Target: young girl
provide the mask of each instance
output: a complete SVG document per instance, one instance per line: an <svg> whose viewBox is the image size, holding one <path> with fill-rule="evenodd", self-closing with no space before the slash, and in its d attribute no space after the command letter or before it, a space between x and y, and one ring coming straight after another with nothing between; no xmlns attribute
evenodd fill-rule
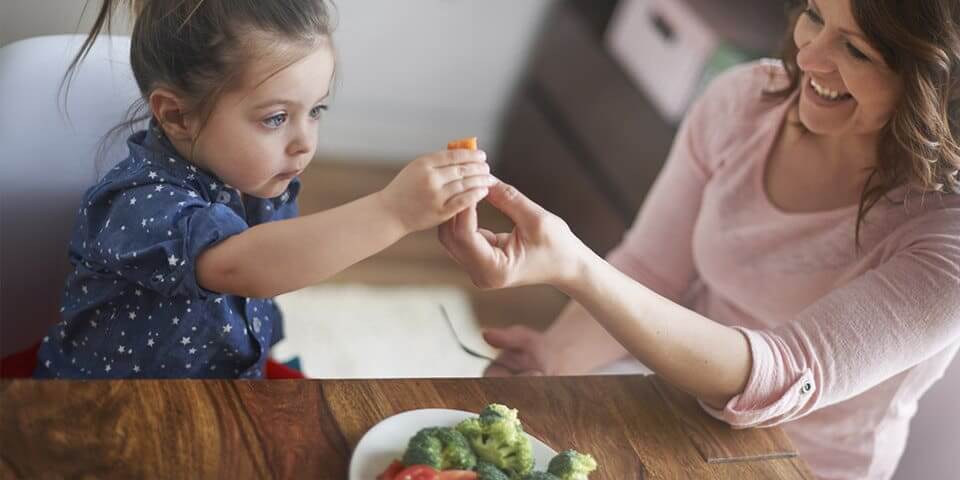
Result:
<svg viewBox="0 0 960 480"><path fill-rule="evenodd" d="M44 378L151 377L262 377L270 346L282 338L281 313L270 297L314 284L387 247L409 233L438 225L484 198L493 180L482 151L455 150L434 153L412 161L385 189L340 207L298 218L295 200L301 186L297 178L315 155L319 122L336 71L328 11L322 0L288 0L281 2L209 0L133 0L130 4L136 20L132 35L130 61L150 117L149 128L129 136L129 155L85 194L68 252L75 269L67 278L62 307L63 317L42 341L35 376ZM95 25L68 72L76 68L119 2L105 0Z"/></svg>

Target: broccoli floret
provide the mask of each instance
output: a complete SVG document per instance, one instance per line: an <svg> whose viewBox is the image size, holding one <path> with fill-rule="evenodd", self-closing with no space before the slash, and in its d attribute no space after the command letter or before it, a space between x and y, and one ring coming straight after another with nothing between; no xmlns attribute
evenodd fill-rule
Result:
<svg viewBox="0 0 960 480"><path fill-rule="evenodd" d="M509 480L509 476L494 465L490 463L480 460L479 459L475 470L478 474L477 480Z"/></svg>
<svg viewBox="0 0 960 480"><path fill-rule="evenodd" d="M523 475L532 471L534 464L531 445L523 430L517 415L517 410L498 404L491 404L484 408L478 417L465 420L455 428L466 437L478 459L491 463L503 471L513 480L519 480Z"/></svg>
<svg viewBox="0 0 960 480"><path fill-rule="evenodd" d="M455 429L447 427L432 427L422 429L410 439L402 460L405 466L418 465L428 465L438 470L455 469L468 470L474 468L477 459L465 437Z"/></svg>
<svg viewBox="0 0 960 480"><path fill-rule="evenodd" d="M582 454L574 450L566 450L555 456L550 462L547 471L562 480L587 480L589 474L597 468L597 464L594 458L588 454Z"/></svg>
<svg viewBox="0 0 960 480"><path fill-rule="evenodd" d="M516 422L519 426L518 409L512 409L504 405L494 403L486 406L479 414L479 418L488 420L497 419L508 419L513 422Z"/></svg>
<svg viewBox="0 0 960 480"><path fill-rule="evenodd" d="M522 477L522 480L561 480L556 476L547 472L533 471Z"/></svg>

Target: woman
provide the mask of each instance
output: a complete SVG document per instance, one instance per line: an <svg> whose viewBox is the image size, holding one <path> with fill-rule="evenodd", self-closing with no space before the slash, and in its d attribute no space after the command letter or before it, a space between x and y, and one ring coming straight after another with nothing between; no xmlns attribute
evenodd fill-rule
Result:
<svg viewBox="0 0 960 480"><path fill-rule="evenodd" d="M796 9L783 62L766 61L737 68L717 79L689 111L666 164L625 240L603 261L582 244L562 222L505 184L492 189L488 200L515 220L516 228L508 235L477 229L475 213L466 211L441 227L440 240L480 287L495 288L537 283L553 284L574 300L544 334L519 326L487 332L486 341L505 350L487 373L583 374L630 354L666 380L697 397L705 411L737 428L782 425L814 472L821 478L890 478L904 449L909 421L919 398L941 374L960 346L960 120L960 7L955 0L810 0Z"/></svg>

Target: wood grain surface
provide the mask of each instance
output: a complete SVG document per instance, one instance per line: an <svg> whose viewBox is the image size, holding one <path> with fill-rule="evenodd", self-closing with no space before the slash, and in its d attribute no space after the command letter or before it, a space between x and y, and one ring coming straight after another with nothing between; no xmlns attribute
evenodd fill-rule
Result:
<svg viewBox="0 0 960 480"><path fill-rule="evenodd" d="M13 380L0 382L0 475L4 478L285 478L346 479L351 451L370 427L391 415L418 408L447 408L478 411L490 402L502 403L518 409L526 430L557 450L572 448L593 454L601 466L591 479L758 478L799 479L813 478L783 432L776 428L735 431L703 413L691 398L650 376L591 376L456 379L324 380L242 381L222 380L58 381Z"/></svg>

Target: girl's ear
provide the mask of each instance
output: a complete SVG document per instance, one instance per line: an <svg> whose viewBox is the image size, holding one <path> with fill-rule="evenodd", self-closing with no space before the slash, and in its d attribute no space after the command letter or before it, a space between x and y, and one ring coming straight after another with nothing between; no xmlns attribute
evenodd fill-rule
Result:
<svg viewBox="0 0 960 480"><path fill-rule="evenodd" d="M149 105L154 117L156 118L164 132L172 140L191 141L193 137L192 123L186 114L185 104L177 94L171 90L164 88L157 88L149 94Z"/></svg>

